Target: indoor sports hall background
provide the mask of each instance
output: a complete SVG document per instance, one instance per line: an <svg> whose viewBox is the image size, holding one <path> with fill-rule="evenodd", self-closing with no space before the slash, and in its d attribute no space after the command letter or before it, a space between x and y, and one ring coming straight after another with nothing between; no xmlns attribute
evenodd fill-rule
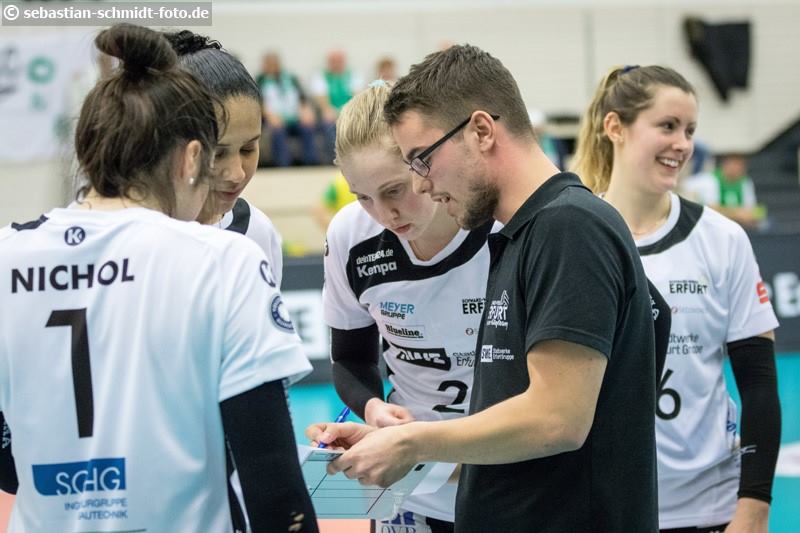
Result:
<svg viewBox="0 0 800 533"><path fill-rule="evenodd" d="M315 92L315 80L334 57L344 62L356 85L369 83L388 59L399 76L427 53L455 43L470 42L500 58L516 78L542 137L551 141L562 164L568 162L577 129L577 118L591 97L597 79L613 65L664 63L682 72L696 87L700 103L696 171L708 170L712 160L701 156L733 152L747 154L750 174L766 216L749 234L781 326L777 331L779 388L783 411L782 445L769 531L784 533L800 532L800 316L800 68L800 3L795 0L560 0L343 0L225 1L210 2L213 18L190 29L216 38L258 77L270 52L311 96ZM5 20L0 27L0 225L34 219L48 209L68 203L73 195L75 165L69 138L80 103L102 68L90 46L98 27L55 22L40 26L9 26ZM285 166L270 132L265 130L260 169L243 195L272 218L285 240L284 294L316 372L290 391L296 434L302 442L302 430L309 422L332 419L342 406L329 382L328 333L321 316L323 224L319 215L332 193L336 170L330 164L306 165L298 142L290 140L286 147L289 166ZM367 525L328 521L322 531L360 531ZM12 498L1 495L0 520L2 532ZM131 2L94 2L121 6ZM734 385L729 369L725 377Z"/></svg>

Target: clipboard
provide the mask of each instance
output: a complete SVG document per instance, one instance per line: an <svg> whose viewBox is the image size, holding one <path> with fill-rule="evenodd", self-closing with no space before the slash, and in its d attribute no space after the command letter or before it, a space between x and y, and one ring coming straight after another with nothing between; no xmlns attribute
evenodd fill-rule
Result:
<svg viewBox="0 0 800 533"><path fill-rule="evenodd" d="M332 475L327 474L326 465L344 452L334 450L315 448L304 445L298 445L298 452L304 478L318 518L369 518L378 520L392 517L396 514L405 497L411 494L432 469L433 463L419 463L403 478L387 488L363 485L354 479L348 479L342 472Z"/></svg>

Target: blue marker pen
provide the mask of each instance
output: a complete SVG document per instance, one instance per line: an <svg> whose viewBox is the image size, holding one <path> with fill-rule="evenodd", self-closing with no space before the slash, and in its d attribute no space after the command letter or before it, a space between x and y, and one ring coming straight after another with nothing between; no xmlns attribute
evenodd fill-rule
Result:
<svg viewBox="0 0 800 533"><path fill-rule="evenodd" d="M336 418L334 423L341 423L345 421L349 415L352 410L348 407L344 407ZM327 444L320 442L317 448L326 448Z"/></svg>

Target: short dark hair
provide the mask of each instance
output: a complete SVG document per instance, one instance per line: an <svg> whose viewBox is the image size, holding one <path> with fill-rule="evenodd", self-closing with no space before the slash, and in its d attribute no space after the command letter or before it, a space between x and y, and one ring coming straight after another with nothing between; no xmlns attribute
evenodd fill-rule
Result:
<svg viewBox="0 0 800 533"><path fill-rule="evenodd" d="M120 67L111 75L100 80L87 96L81 110L75 134L75 146L80 167L89 182L77 192L82 196L91 188L104 197L154 196L164 212L171 215L175 206L175 193L171 175L172 156L175 150L193 140L198 140L202 147L200 180L211 177L211 155L216 146L219 130L215 106L219 105L218 100L189 73L178 68L176 54L163 35L147 28L130 24L118 24L99 33L94 42L99 50L120 60Z"/></svg>
<svg viewBox="0 0 800 533"><path fill-rule="evenodd" d="M430 54L420 63L412 66L409 73L396 83L384 108L384 116L389 125L398 124L401 114L411 110L417 111L443 129L452 128L476 110L480 110L499 115L508 130L518 137L534 139L535 137L528 113L517 84L510 72L500 61L481 49L471 45L455 45L447 49Z"/></svg>
<svg viewBox="0 0 800 533"><path fill-rule="evenodd" d="M177 32L163 33L177 54L179 65L207 86L215 96L224 101L232 97L246 97L254 100L260 104L261 100L260 90L251 75L240 61L222 48L220 43L205 36L199 35L187 30Z"/></svg>

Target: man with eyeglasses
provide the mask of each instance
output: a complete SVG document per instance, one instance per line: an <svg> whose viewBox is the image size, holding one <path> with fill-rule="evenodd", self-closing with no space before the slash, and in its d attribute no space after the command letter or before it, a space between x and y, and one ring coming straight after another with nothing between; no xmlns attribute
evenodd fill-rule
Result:
<svg viewBox="0 0 800 533"><path fill-rule="evenodd" d="M475 378L469 417L438 422L417 422L377 430L356 424L317 424L306 431L312 439L350 448L328 468L368 484L388 485L421 461L462 462L456 509L456 532L656 532L657 528L654 418L656 398L653 318L647 282L631 235L617 211L583 187L577 175L559 172L538 146L519 89L509 71L496 59L474 46L456 46L429 56L396 84L383 112L405 159L415 174L415 190L444 203L462 227L471 229L494 217L506 226L488 239L492 257L482 321L475 353Z"/></svg>

